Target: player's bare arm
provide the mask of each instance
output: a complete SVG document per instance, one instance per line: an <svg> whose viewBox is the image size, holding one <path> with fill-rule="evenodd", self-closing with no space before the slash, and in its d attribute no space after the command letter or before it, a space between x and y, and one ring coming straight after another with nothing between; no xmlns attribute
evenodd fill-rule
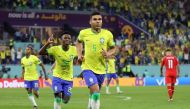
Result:
<svg viewBox="0 0 190 109"><path fill-rule="evenodd" d="M22 69L22 74L21 79L24 79L24 75L25 71L23 66Z"/></svg>
<svg viewBox="0 0 190 109"><path fill-rule="evenodd" d="M48 76L47 76L45 68L43 63L38 64L41 66L44 74L45 79L48 80Z"/></svg>
<svg viewBox="0 0 190 109"><path fill-rule="evenodd" d="M163 65L161 65L160 68L160 76L163 76Z"/></svg>
<svg viewBox="0 0 190 109"><path fill-rule="evenodd" d="M49 73L53 72L53 70L55 67L56 64L55 61L51 68L48 72Z"/></svg>
<svg viewBox="0 0 190 109"><path fill-rule="evenodd" d="M39 55L48 55L47 51L46 50L49 45L54 42L54 39L52 34L51 38L50 36L47 42L39 51Z"/></svg>
<svg viewBox="0 0 190 109"><path fill-rule="evenodd" d="M82 53L83 49L83 45L81 41L77 40L76 46L78 57L78 62L82 62L84 58L83 54Z"/></svg>
<svg viewBox="0 0 190 109"><path fill-rule="evenodd" d="M116 51L116 47L114 46L112 47L110 47L112 48L107 51L103 49L102 48L102 53L103 57L108 58L113 58L111 57L115 56Z"/></svg>
<svg viewBox="0 0 190 109"><path fill-rule="evenodd" d="M181 76L180 75L180 68L178 64L177 66L177 77Z"/></svg>
<svg viewBox="0 0 190 109"><path fill-rule="evenodd" d="M108 54L108 58L110 56L114 56L116 53L116 46L112 46L108 51L107 56Z"/></svg>

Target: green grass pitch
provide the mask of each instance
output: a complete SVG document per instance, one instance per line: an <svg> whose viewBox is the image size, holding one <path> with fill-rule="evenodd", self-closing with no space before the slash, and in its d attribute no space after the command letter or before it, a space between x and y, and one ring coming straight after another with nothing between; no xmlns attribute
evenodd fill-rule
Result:
<svg viewBox="0 0 190 109"><path fill-rule="evenodd" d="M176 89L173 102L168 102L167 99L167 91L165 86L149 86L145 87L121 87L122 91L124 92L123 94L119 94L115 93L115 87L112 87L111 90L112 94L108 95L105 94L105 88L102 89L101 94L101 109L189 109L190 107L190 87L188 86L177 86ZM0 89L0 109L32 109L32 106L27 97L27 95L25 89ZM73 88L72 92L73 94L71 99L69 103L65 105L66 104L62 104L62 109L87 109L88 95L88 89L86 88ZM53 93L51 89L50 88L46 88L44 89L40 89L40 98L36 100L38 105L39 105L39 109L53 109Z"/></svg>

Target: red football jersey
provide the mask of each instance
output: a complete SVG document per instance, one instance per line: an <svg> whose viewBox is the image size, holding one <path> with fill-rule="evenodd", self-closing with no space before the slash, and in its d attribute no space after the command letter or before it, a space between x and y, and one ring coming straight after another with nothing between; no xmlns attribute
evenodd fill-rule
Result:
<svg viewBox="0 0 190 109"><path fill-rule="evenodd" d="M169 56L166 56L162 59L161 66L165 66L166 70L166 76L171 76L169 75L176 76L177 72L177 67L179 63L178 64L178 60L175 56L171 55L167 55Z"/></svg>

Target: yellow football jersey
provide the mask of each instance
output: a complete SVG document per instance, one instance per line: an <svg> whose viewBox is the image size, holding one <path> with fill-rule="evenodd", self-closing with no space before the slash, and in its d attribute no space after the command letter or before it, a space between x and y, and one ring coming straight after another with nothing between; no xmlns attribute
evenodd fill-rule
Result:
<svg viewBox="0 0 190 109"><path fill-rule="evenodd" d="M105 58L101 55L102 49L106 50L110 47L115 45L114 41L113 40L113 36L111 32L105 29L101 29L101 31L102 32L98 33L93 32L91 28L86 29L82 30L81 29L79 36L78 35L78 40L84 42L85 50L84 58L84 62L82 64L82 70L92 70L94 73L99 74L105 74L106 70L106 65Z"/></svg>
<svg viewBox="0 0 190 109"><path fill-rule="evenodd" d="M72 46L69 46L69 50L68 51L64 51L62 48L62 45L58 45L60 46L54 46L48 49L47 50L48 54L52 55L55 59L55 66L53 70L53 76L56 77L63 79L63 80L72 81L73 77L73 60L75 56L76 58L77 54L76 47Z"/></svg>
<svg viewBox="0 0 190 109"><path fill-rule="evenodd" d="M108 63L108 69L107 73L116 73L115 66L115 59L109 59L107 65Z"/></svg>
<svg viewBox="0 0 190 109"><path fill-rule="evenodd" d="M25 70L24 76L24 80L32 81L33 80L38 80L38 78L37 65L41 63L40 59L36 56L34 55L30 55L27 59L25 55L21 60L21 64L23 68L24 66L24 72Z"/></svg>

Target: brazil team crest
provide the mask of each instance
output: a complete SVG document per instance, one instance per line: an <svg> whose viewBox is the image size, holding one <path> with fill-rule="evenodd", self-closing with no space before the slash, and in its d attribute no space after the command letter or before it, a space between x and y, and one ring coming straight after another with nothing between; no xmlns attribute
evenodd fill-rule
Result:
<svg viewBox="0 0 190 109"><path fill-rule="evenodd" d="M103 44L104 44L105 40L104 38L100 38L100 43Z"/></svg>

